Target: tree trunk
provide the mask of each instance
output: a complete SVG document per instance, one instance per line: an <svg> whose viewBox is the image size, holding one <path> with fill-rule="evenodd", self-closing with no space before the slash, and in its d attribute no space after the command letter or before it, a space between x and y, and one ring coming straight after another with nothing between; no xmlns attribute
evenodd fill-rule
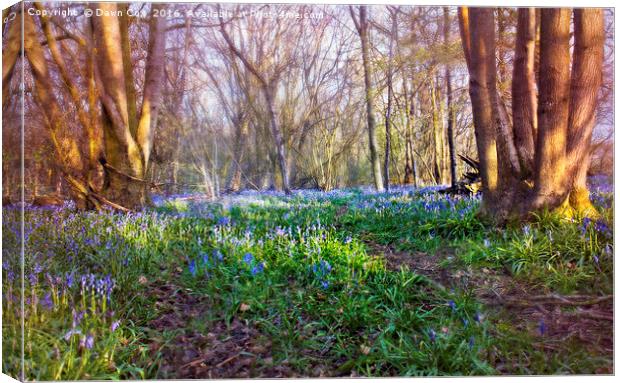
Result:
<svg viewBox="0 0 620 383"><path fill-rule="evenodd" d="M397 19L396 14L392 13L391 15L392 19L392 24L389 42L389 48L387 70L387 82L388 94L387 107L385 117L385 137L386 141L384 163L384 176L385 174L384 184L385 190L389 192L389 186L390 174L389 170L390 164L391 140L391 116L392 110L393 88L393 48L394 42L397 38Z"/></svg>
<svg viewBox="0 0 620 383"><path fill-rule="evenodd" d="M289 179L288 168L287 164L285 144L282 132L277 122L277 117L276 115L274 101L271 89L267 86L264 87L264 92L266 100L269 117L269 126L276 145L277 162L282 180L282 188L286 194L291 194Z"/></svg>
<svg viewBox="0 0 620 383"><path fill-rule="evenodd" d="M518 13L518 20L513 73L512 90L513 99L512 106L514 138L521 168L521 177L526 178L531 177L534 165L534 139L537 135L537 117L536 113L537 103L536 86L534 70L536 26L536 10L532 8L519 8Z"/></svg>
<svg viewBox="0 0 620 383"><path fill-rule="evenodd" d="M149 23L149 42L145 72L144 87L141 111L136 133L136 137L142 151L142 155L144 174L146 173L149 163L154 131L160 104L164 72L165 50L165 40L166 18L152 16ZM164 8L165 4L152 4L153 11L159 10Z"/></svg>
<svg viewBox="0 0 620 383"><path fill-rule="evenodd" d="M367 6L359 6L359 20L357 20L352 9L350 10L359 35L361 43L363 68L364 72L365 96L368 134L372 174L374 181L376 190L382 192L384 189L381 172L381 167L378 152L378 146L376 136L376 127L373 102L373 88L371 83L372 77L372 71L370 63L369 31L367 16Z"/></svg>
<svg viewBox="0 0 620 383"><path fill-rule="evenodd" d="M437 94L437 87L433 79L429 79L432 120L432 135L433 151L432 155L433 165L433 177L436 184L443 184L444 178L444 171L443 161L444 157L443 152L443 129L440 108L440 98Z"/></svg>
<svg viewBox="0 0 620 383"><path fill-rule="evenodd" d="M564 201L567 191L565 183L566 177L566 149L569 113L570 83L570 58L569 51L570 29L570 9L562 8L546 8L541 10L541 40L539 92L538 119L538 133L536 145L535 176L535 188L527 210L536 210L544 208L554 209Z"/></svg>
<svg viewBox="0 0 620 383"><path fill-rule="evenodd" d="M134 209L141 209L146 204L147 182L144 180L151 150L154 125L159 107L165 51L165 17L152 17L150 21L148 50L146 62L142 108L135 136L131 133L125 70L123 59L123 42L120 21L120 17L104 15L92 18L94 30L97 37L97 45L99 64L97 76L99 92L103 107L103 124L105 140L106 179L104 192L108 198L127 208ZM114 14L118 6L113 3L101 3L97 6ZM154 4L153 9L161 8L163 4Z"/></svg>
<svg viewBox="0 0 620 383"><path fill-rule="evenodd" d="M408 185L414 183L413 174L413 154L411 148L412 145L411 140L411 133L414 117L413 96L408 95L407 80L406 76L403 76L404 105L406 117L405 132L405 166L403 183Z"/></svg>
<svg viewBox="0 0 620 383"><path fill-rule="evenodd" d="M242 116L237 119L235 125L235 135L233 149L233 156L229 173L228 179L226 183L226 192L238 192L241 188L242 164L244 160L245 148L248 137L248 122L246 116Z"/></svg>
<svg viewBox="0 0 620 383"><path fill-rule="evenodd" d="M449 157L449 162L451 186L456 187L457 180L456 169L456 152L454 132L454 127L456 118L456 114L453 103L452 85L450 65L446 63L445 74L447 101L448 124L447 128ZM446 50L448 49L450 40L450 21L449 10L448 6L443 8L444 18L444 23L443 27L444 37L444 43Z"/></svg>
<svg viewBox="0 0 620 383"><path fill-rule="evenodd" d="M35 84L35 100L39 105L54 148L56 161L64 176L70 184L72 197L78 207L85 208L92 204L96 204L89 192L84 176L84 170L82 158L76 137L66 129L60 108L54 94L54 89L47 66L47 62L36 32L34 20L28 15L24 15L23 37L25 54L30 64ZM16 17L21 19L21 13Z"/></svg>
<svg viewBox="0 0 620 383"><path fill-rule="evenodd" d="M483 200L482 209L483 213L490 212L494 209L498 199L498 161L496 139L496 124L497 120L490 90L494 87L496 79L494 15L491 8L463 8L459 8L459 22L464 52L470 75L469 86L469 93L471 98L476 141L478 151L482 184Z"/></svg>
<svg viewBox="0 0 620 383"><path fill-rule="evenodd" d="M570 188L570 205L581 215L595 215L596 211L590 202L586 181L587 173L590 162L589 152L592 133L596 119L597 96L602 82L604 43L604 21L602 9L590 8L586 9L574 9L574 20L575 45L574 49L570 91L570 116L568 122L567 162L567 172L571 183Z"/></svg>

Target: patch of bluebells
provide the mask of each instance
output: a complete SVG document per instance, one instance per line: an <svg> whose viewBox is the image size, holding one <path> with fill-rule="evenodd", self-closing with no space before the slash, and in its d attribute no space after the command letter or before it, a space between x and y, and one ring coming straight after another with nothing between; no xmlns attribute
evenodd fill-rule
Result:
<svg viewBox="0 0 620 383"><path fill-rule="evenodd" d="M188 259L188 270L193 277L196 277L200 271L204 271L204 276L209 276L209 269L224 261L224 256L222 252L218 249L214 249L209 257L209 253L205 251L199 254L198 260L194 259Z"/></svg>
<svg viewBox="0 0 620 383"><path fill-rule="evenodd" d="M264 262L260 262L257 260L255 258L252 254L248 252L248 253L244 254L243 258L243 262L250 268L250 271L253 276L255 276L263 272L265 267L265 266Z"/></svg>
<svg viewBox="0 0 620 383"><path fill-rule="evenodd" d="M330 284L328 280L328 277L332 270L332 266L326 260L322 260L317 263L315 263L311 266L311 270L314 278L319 284L323 289L327 289Z"/></svg>
<svg viewBox="0 0 620 383"><path fill-rule="evenodd" d="M600 219L594 221L586 216L582 221L578 228L582 236L587 242L590 239L588 234L589 230L593 230L593 232L606 238L612 238L613 232L609 227L604 220Z"/></svg>

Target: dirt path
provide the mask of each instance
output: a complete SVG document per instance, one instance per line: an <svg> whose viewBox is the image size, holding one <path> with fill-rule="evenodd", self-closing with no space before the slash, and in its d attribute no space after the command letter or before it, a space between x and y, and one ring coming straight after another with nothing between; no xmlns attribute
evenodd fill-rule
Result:
<svg viewBox="0 0 620 383"><path fill-rule="evenodd" d="M152 355L160 354L160 366L157 379L201 379L267 377L273 378L294 377L294 372L285 365L275 366L271 354L271 342L255 328L235 317L228 325L221 320L200 331L193 324L203 318L209 307L206 300L191 294L186 289L173 284L157 281L149 287L150 293L157 297L156 305L160 316L149 323L149 327L157 336L153 337L149 345L149 349ZM165 341L161 335L167 333L179 333L171 339Z"/></svg>
<svg viewBox="0 0 620 383"><path fill-rule="evenodd" d="M550 292L534 291L526 284L513 277L509 273L485 268L477 269L459 264L453 250L443 249L433 254L418 252L399 252L388 246L369 243L372 252L385 258L387 268L397 271L404 266L417 273L426 276L447 289L460 289L473 292L480 302L499 317L508 322L518 331L529 333L541 341L537 345L549 353L558 353L563 351L569 342L574 342L587 351L608 356L612 361L613 351L613 296L591 296L577 295L563 296ZM613 374L613 364L599 368L596 372L603 374ZM501 362L495 365L499 372L511 373L507 363Z"/></svg>

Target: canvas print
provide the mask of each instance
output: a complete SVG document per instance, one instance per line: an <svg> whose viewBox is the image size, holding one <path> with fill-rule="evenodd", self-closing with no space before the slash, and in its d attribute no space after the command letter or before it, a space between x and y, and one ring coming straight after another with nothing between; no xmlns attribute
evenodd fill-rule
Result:
<svg viewBox="0 0 620 383"><path fill-rule="evenodd" d="M2 11L2 373L19 380L95 380L613 374L613 284L614 8L572 8L476 7L460 5L276 4L40 1L15 3Z"/></svg>

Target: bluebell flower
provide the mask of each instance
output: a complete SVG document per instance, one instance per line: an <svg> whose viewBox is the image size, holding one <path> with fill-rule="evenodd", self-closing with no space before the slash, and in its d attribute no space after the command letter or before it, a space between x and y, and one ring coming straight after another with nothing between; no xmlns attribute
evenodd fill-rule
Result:
<svg viewBox="0 0 620 383"><path fill-rule="evenodd" d="M474 346L475 340L474 336L471 336L469 339L468 346L470 350L472 350Z"/></svg>
<svg viewBox="0 0 620 383"><path fill-rule="evenodd" d="M223 216L218 219L218 225L222 226L226 226L226 225L230 224L231 221L230 218L226 217L227 216Z"/></svg>
<svg viewBox="0 0 620 383"><path fill-rule="evenodd" d="M462 319L464 326L465 327L467 327L469 323L469 320L465 318Z"/></svg>
<svg viewBox="0 0 620 383"><path fill-rule="evenodd" d="M600 219L595 222L595 229L600 233L606 235L610 233L611 232L609 228L605 222L601 219Z"/></svg>
<svg viewBox="0 0 620 383"><path fill-rule="evenodd" d="M81 331L78 329L72 328L74 329L69 330L64 336L64 339L67 341L69 341L73 335L77 335L81 334Z"/></svg>
<svg viewBox="0 0 620 383"><path fill-rule="evenodd" d="M53 308L53 304L50 293L47 293L41 302L43 307L49 310L50 310Z"/></svg>
<svg viewBox="0 0 620 383"><path fill-rule="evenodd" d="M219 250L215 249L213 252L213 256L219 261L222 261L223 259L223 255Z"/></svg>
<svg viewBox="0 0 620 383"><path fill-rule="evenodd" d="M43 271L43 267L38 263L37 262L34 266L33 271L36 274L38 274Z"/></svg>
<svg viewBox="0 0 620 383"><path fill-rule="evenodd" d="M474 316L474 321L477 323L481 323L482 317L480 313L478 312L476 312Z"/></svg>
<svg viewBox="0 0 620 383"><path fill-rule="evenodd" d="M120 325L120 321L116 320L118 321L115 321L111 324L110 329L113 333Z"/></svg>
<svg viewBox="0 0 620 383"><path fill-rule="evenodd" d="M85 345L86 349L92 349L94 345L94 336L90 335L88 335L85 340Z"/></svg>
<svg viewBox="0 0 620 383"><path fill-rule="evenodd" d="M586 217L586 218L583 219L582 223L579 227L580 233L581 231L582 236L585 236L587 232L588 227L590 226L591 220L591 219Z"/></svg>
<svg viewBox="0 0 620 383"><path fill-rule="evenodd" d="M264 262L263 264L262 262L257 265L253 267L251 271L252 275L255 275L263 271L264 269Z"/></svg>
<svg viewBox="0 0 620 383"><path fill-rule="evenodd" d="M253 255L250 253L246 253L243 259L246 264L250 265L252 263L253 259Z"/></svg>
<svg viewBox="0 0 620 383"><path fill-rule="evenodd" d="M196 271L197 273L195 260L191 260L189 264L189 270L192 275L192 276L196 276Z"/></svg>
<svg viewBox="0 0 620 383"><path fill-rule="evenodd" d="M323 289L327 289L329 286L329 282L324 280L321 284Z"/></svg>
<svg viewBox="0 0 620 383"><path fill-rule="evenodd" d="M431 328L428 332L429 337L431 341L431 342L435 342L437 333L432 329Z"/></svg>
<svg viewBox="0 0 620 383"><path fill-rule="evenodd" d="M209 257L207 253L204 253L202 256L202 261L204 265L208 265L209 263Z"/></svg>
<svg viewBox="0 0 620 383"><path fill-rule="evenodd" d="M457 307L456 308L456 303L452 300L450 300L449 303L449 305L454 312L456 311Z"/></svg>
<svg viewBox="0 0 620 383"><path fill-rule="evenodd" d="M545 334L546 330L547 329L543 319L541 319L539 323L538 329L541 336L543 336Z"/></svg>
<svg viewBox="0 0 620 383"><path fill-rule="evenodd" d="M322 259L321 264L324 270L329 271L327 272L331 271L331 264L330 266L329 262L323 260Z"/></svg>

